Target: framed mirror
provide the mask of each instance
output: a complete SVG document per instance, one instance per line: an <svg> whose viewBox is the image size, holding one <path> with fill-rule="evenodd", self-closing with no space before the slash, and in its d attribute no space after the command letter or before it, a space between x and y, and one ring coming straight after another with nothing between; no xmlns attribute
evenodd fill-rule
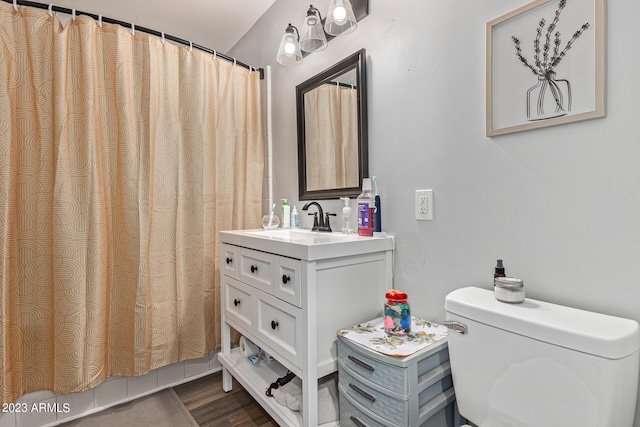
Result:
<svg viewBox="0 0 640 427"><path fill-rule="evenodd" d="M360 194L362 179L368 175L367 95L366 86L366 57L364 48L324 71L296 86L299 200L330 199L342 197L355 197Z"/></svg>

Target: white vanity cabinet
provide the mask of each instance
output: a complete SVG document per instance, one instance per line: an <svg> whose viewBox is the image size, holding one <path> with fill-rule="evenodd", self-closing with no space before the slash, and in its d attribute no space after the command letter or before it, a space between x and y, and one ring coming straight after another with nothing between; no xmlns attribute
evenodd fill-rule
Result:
<svg viewBox="0 0 640 427"><path fill-rule="evenodd" d="M337 371L337 353L336 330L380 316L382 312L385 292L392 286L392 257L394 242L391 237L370 238L334 233L314 233L302 230L277 230L273 231L244 230L220 232L222 329L222 348L219 359L223 367L223 387L225 391L231 390L232 376L249 391L252 395L281 426L317 426L317 379ZM294 372L303 382L303 416L280 405L264 393L269 385L288 371ZM276 361L262 361L257 365L249 364L238 348L231 349L231 328L235 329L273 356Z"/></svg>

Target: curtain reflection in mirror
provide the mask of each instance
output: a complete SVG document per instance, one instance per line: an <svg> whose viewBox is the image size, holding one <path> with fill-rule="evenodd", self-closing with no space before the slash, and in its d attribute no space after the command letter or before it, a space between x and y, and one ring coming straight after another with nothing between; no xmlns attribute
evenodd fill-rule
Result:
<svg viewBox="0 0 640 427"><path fill-rule="evenodd" d="M358 169L347 165L358 165L358 133L357 112L358 92L351 85L341 86L334 83L328 83L304 94L305 109L306 171L307 189L312 191L330 188L342 188L355 187L359 186Z"/></svg>

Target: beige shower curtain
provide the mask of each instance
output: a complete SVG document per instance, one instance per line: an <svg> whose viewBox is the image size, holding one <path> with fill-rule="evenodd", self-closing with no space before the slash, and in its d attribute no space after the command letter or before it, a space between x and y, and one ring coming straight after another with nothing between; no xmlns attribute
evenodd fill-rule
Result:
<svg viewBox="0 0 640 427"><path fill-rule="evenodd" d="M316 190L355 187L359 186L359 169L348 166L358 164L357 90L332 84L324 84L305 94L305 133L307 176L307 189L312 191Z"/></svg>
<svg viewBox="0 0 640 427"><path fill-rule="evenodd" d="M9 402L26 393L42 389L67 394L93 387L112 375L139 375L165 364L206 355L220 345L217 230L260 226L263 160L258 74L198 51L161 42L159 38L113 25L102 25L83 15L63 26L46 12L26 7L16 13L12 5L2 2L0 6L0 401Z"/></svg>

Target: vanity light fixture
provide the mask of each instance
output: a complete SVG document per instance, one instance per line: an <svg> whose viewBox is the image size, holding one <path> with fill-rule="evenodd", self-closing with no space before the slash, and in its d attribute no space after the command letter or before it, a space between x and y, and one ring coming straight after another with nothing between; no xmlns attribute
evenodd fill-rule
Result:
<svg viewBox="0 0 640 427"><path fill-rule="evenodd" d="M328 44L322 23L322 18L318 9L310 5L302 27L299 41L301 50L309 53L324 50Z"/></svg>
<svg viewBox="0 0 640 427"><path fill-rule="evenodd" d="M282 38L276 59L279 64L287 66L293 66L301 63L305 55L323 50L328 46L328 42L333 38L351 33L357 28L357 22L368 15L368 6L369 0L330 0L330 7L326 20L323 20L319 10L311 5L308 10L301 31L289 23Z"/></svg>
<svg viewBox="0 0 640 427"><path fill-rule="evenodd" d="M303 61L303 58L299 43L300 36L297 28L290 23L286 29L281 41L277 56L277 62L286 66L293 66L299 64Z"/></svg>
<svg viewBox="0 0 640 427"><path fill-rule="evenodd" d="M349 0L331 0L324 27L324 31L328 34L335 36L344 35L351 33L357 28L357 23L353 8Z"/></svg>

